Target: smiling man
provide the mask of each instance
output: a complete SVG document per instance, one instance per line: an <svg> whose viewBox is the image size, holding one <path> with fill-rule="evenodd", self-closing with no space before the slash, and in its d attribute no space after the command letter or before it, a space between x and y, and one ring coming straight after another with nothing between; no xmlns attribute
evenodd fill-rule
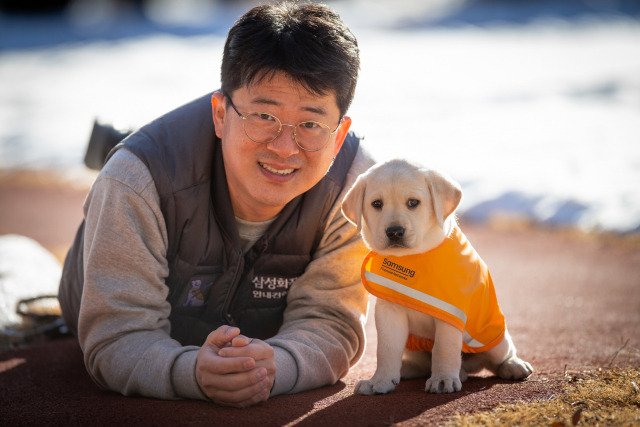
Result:
<svg viewBox="0 0 640 427"><path fill-rule="evenodd" d="M239 19L228 33L221 70L221 90L184 105L141 128L113 149L84 203L85 217L66 260L59 295L66 323L78 338L89 374L99 386L129 395L140 395L165 399L203 399L230 406L248 407L278 394L297 392L337 382L363 354L367 298L359 279L359 267L366 250L355 230L342 215L339 204L356 177L373 163L349 129L352 122L346 113L354 94L359 68L358 42L335 12L322 5L282 5L256 7Z"/></svg>

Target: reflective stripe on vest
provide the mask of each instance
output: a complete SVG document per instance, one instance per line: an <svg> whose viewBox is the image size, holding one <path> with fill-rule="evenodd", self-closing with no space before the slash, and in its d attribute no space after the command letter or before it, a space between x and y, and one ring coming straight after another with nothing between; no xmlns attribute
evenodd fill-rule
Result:
<svg viewBox="0 0 640 427"><path fill-rule="evenodd" d="M490 274L485 264L460 230L456 227L451 235L436 248L423 254L411 255L400 257L380 255L374 252L369 252L362 265L362 280L366 289L375 296L427 314L447 322L463 332L463 352L479 352L488 350L498 344L503 338L506 327L504 317L498 304ZM417 349L430 350L429 340L421 344L414 337L408 341Z"/></svg>

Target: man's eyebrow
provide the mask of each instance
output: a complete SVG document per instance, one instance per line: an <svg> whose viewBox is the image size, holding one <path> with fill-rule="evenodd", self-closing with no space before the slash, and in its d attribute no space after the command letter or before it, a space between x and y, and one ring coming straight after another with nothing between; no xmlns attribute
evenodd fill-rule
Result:
<svg viewBox="0 0 640 427"><path fill-rule="evenodd" d="M275 100L268 98L258 97L251 100L251 103L262 105L266 105L281 106L282 104ZM307 111L319 115L326 116L327 114L326 110L322 107L308 106L304 106L300 108L303 111Z"/></svg>

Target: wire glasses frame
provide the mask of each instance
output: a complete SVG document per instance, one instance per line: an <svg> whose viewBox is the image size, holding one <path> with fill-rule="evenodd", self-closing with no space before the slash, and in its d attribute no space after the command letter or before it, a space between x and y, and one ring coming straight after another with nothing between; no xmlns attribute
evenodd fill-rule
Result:
<svg viewBox="0 0 640 427"><path fill-rule="evenodd" d="M280 119L271 114L262 112L253 112L243 115L235 106L230 96L225 95L234 110L243 121L243 129L248 138L257 143L265 144L273 141L281 135L284 126L288 126L292 127L292 136L298 147L303 150L309 152L313 152L318 151L325 147L332 135L336 133L342 122L342 117L333 132L330 127L324 123L313 121L305 121L301 122L296 125L282 123Z"/></svg>

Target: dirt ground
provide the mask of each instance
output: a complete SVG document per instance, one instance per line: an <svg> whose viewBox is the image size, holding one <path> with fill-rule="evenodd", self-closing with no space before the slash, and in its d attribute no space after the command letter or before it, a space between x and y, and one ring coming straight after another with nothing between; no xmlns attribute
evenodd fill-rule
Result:
<svg viewBox="0 0 640 427"><path fill-rule="evenodd" d="M622 238L507 224L484 226L462 223L463 230L489 266L510 331L521 357L532 363L536 372L525 382L504 381L487 375L474 376L464 384L461 392L445 395L424 394L424 379L404 381L391 394L369 397L354 395L353 389L358 380L372 375L375 370L376 329L370 315L367 350L364 357L341 381L332 386L290 396L278 396L259 406L242 410L221 408L207 402L171 401L126 397L98 389L85 372L79 347L72 338L57 339L34 347L0 353L0 419L3 425L122 425L182 425L207 424L231 426L262 425L438 425L454 414L488 410L500 404L551 398L560 392L565 372L611 366L640 367L640 246L636 237ZM83 176L71 181L42 175L0 173L0 234L16 233L35 239L61 259L72 240L82 217L81 208L91 176Z"/></svg>

